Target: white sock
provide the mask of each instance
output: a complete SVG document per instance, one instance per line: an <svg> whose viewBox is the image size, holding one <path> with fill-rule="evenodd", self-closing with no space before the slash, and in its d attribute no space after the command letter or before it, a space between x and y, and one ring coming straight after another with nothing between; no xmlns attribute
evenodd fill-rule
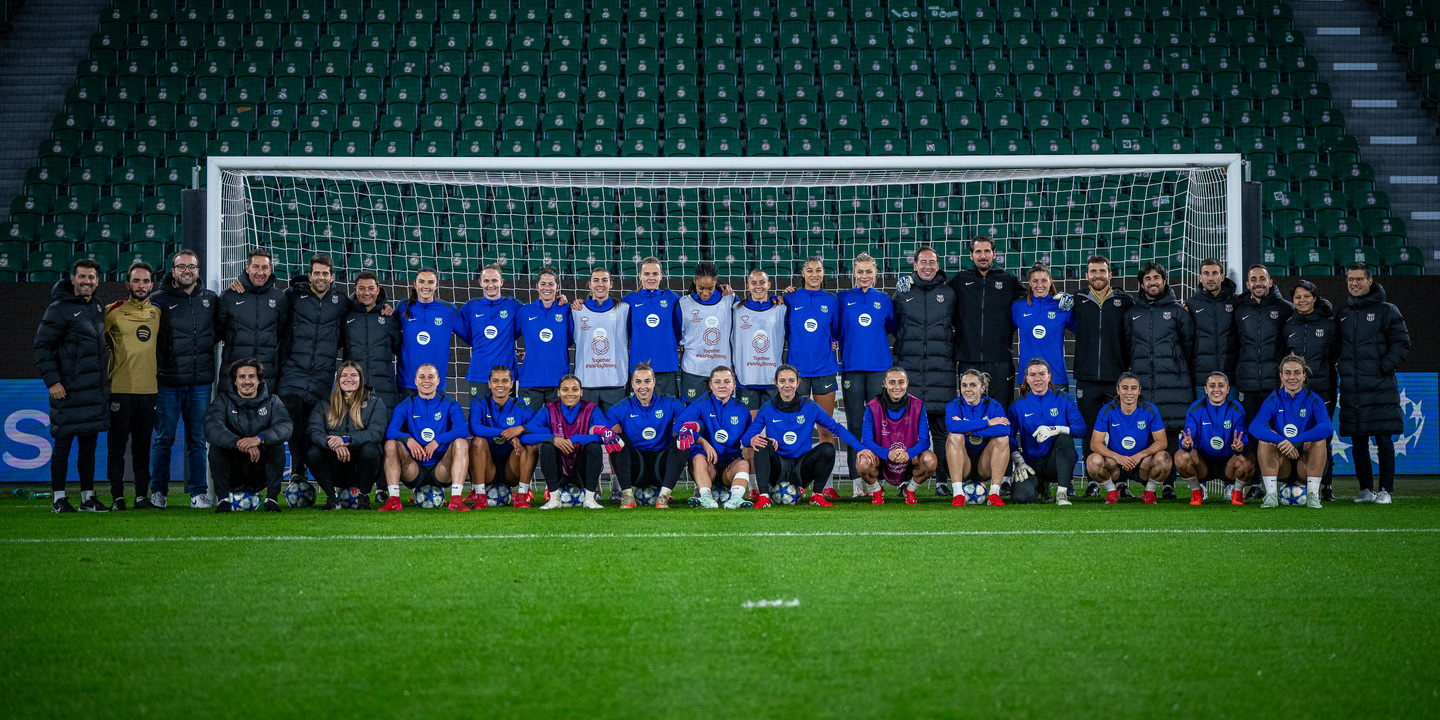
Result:
<svg viewBox="0 0 1440 720"><path fill-rule="evenodd" d="M522 482L517 484L516 492L520 494L526 494L530 492L531 488L530 484Z"/></svg>
<svg viewBox="0 0 1440 720"><path fill-rule="evenodd" d="M997 484L992 483L989 487L989 495L999 495L1001 487Z"/></svg>
<svg viewBox="0 0 1440 720"><path fill-rule="evenodd" d="M472 483L472 491L477 494L482 495L486 494L486 489L483 483L478 484Z"/></svg>
<svg viewBox="0 0 1440 720"><path fill-rule="evenodd" d="M907 483L907 489L912 492L918 491L921 486L912 479L912 480Z"/></svg>
<svg viewBox="0 0 1440 720"><path fill-rule="evenodd" d="M583 502L592 502L596 500L597 493L589 490L584 490L582 498Z"/></svg>
<svg viewBox="0 0 1440 720"><path fill-rule="evenodd" d="M867 494L872 494L876 492L880 491L881 487L879 483L866 483L863 491Z"/></svg>
<svg viewBox="0 0 1440 720"><path fill-rule="evenodd" d="M711 495L711 488L703 488L699 490L701 497L707 497Z"/></svg>
<svg viewBox="0 0 1440 720"><path fill-rule="evenodd" d="M1152 493L1156 491L1160 484L1154 481L1147 481L1145 484L1145 490Z"/></svg>
<svg viewBox="0 0 1440 720"><path fill-rule="evenodd" d="M852 494L857 495L861 494L866 486L863 480L859 479L852 480Z"/></svg>
<svg viewBox="0 0 1440 720"><path fill-rule="evenodd" d="M1318 494L1320 491L1320 485L1322 478L1318 477L1306 477L1307 493L1314 494Z"/></svg>
<svg viewBox="0 0 1440 720"><path fill-rule="evenodd" d="M1277 491L1277 476L1263 476L1262 481L1267 495L1274 495Z"/></svg>
<svg viewBox="0 0 1440 720"><path fill-rule="evenodd" d="M63 489L59 491L53 491L52 494L53 499L57 501L66 497L66 493Z"/></svg>
<svg viewBox="0 0 1440 720"><path fill-rule="evenodd" d="M81 496L82 502L90 500L95 498L95 491L92 490L88 491L83 491L82 489Z"/></svg>
<svg viewBox="0 0 1440 720"><path fill-rule="evenodd" d="M1108 480L1103 483L1103 487L1107 493L1110 492L1116 491L1116 483L1112 480Z"/></svg>
<svg viewBox="0 0 1440 720"><path fill-rule="evenodd" d="M963 483L959 482L951 482L952 495L957 497L963 494L963 488L962 490Z"/></svg>
<svg viewBox="0 0 1440 720"><path fill-rule="evenodd" d="M451 497L458 497L462 494L463 490L463 481L462 483L452 484L451 489Z"/></svg>
<svg viewBox="0 0 1440 720"><path fill-rule="evenodd" d="M669 488L662 487L659 492L660 496L668 498L672 495L672 490Z"/></svg>
<svg viewBox="0 0 1440 720"><path fill-rule="evenodd" d="M389 497L398 498L400 494L400 485L396 484L397 485L388 485L387 489Z"/></svg>
<svg viewBox="0 0 1440 720"><path fill-rule="evenodd" d="M1197 478L1182 478L1191 491L1196 491L1201 489L1201 485Z"/></svg>
<svg viewBox="0 0 1440 720"><path fill-rule="evenodd" d="M731 497L734 498L744 498L747 490L747 485L732 485L730 489Z"/></svg>

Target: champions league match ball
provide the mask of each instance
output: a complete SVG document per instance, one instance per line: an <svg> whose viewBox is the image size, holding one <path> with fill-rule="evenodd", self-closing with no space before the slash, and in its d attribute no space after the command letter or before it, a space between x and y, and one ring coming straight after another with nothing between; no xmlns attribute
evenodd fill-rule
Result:
<svg viewBox="0 0 1440 720"><path fill-rule="evenodd" d="M1282 505L1296 506L1305 505L1307 501L1307 486L1302 483L1282 483L1278 489L1279 498Z"/></svg>
<svg viewBox="0 0 1440 720"><path fill-rule="evenodd" d="M263 503L260 495L255 493L242 493L232 493L232 508L237 511L253 511L258 509Z"/></svg>
<svg viewBox="0 0 1440 720"><path fill-rule="evenodd" d="M721 489L717 487L712 489L712 493L714 496L717 503L723 506L730 498L730 491L728 487Z"/></svg>
<svg viewBox="0 0 1440 720"><path fill-rule="evenodd" d="M560 489L560 499L562 507L579 507L583 503L584 493L583 489L573 486L566 486Z"/></svg>
<svg viewBox="0 0 1440 720"><path fill-rule="evenodd" d="M488 504L493 507L507 507L512 505L513 493L510 487L501 483L494 483L486 486L486 495Z"/></svg>
<svg viewBox="0 0 1440 720"><path fill-rule="evenodd" d="M283 490L283 495L287 504L293 508L304 508L314 506L316 499L316 486L310 482L301 480L289 483Z"/></svg>
<svg viewBox="0 0 1440 720"><path fill-rule="evenodd" d="M439 507L446 504L448 500L446 496L446 492L440 487L431 485L426 485L415 489L413 496L414 503L419 507L428 509Z"/></svg>
<svg viewBox="0 0 1440 720"><path fill-rule="evenodd" d="M795 505L799 500L799 489L791 483L787 482L780 482L772 491L771 496L773 501L779 505Z"/></svg>
<svg viewBox="0 0 1440 720"><path fill-rule="evenodd" d="M654 506L660 494L660 488L652 486L637 486L635 489L635 497L638 504L649 506Z"/></svg>
<svg viewBox="0 0 1440 720"><path fill-rule="evenodd" d="M360 499L364 494L357 488L352 487L341 489L337 493L337 498L340 509L359 509L360 505Z"/></svg>
<svg viewBox="0 0 1440 720"><path fill-rule="evenodd" d="M961 487L962 493L966 499L966 505L986 505L988 502L988 488L984 483L968 482L964 482Z"/></svg>

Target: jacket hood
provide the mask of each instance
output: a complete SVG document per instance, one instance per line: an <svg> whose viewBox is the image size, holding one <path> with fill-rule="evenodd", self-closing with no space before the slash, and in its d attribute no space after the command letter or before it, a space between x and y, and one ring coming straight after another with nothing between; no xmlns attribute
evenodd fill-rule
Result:
<svg viewBox="0 0 1440 720"><path fill-rule="evenodd" d="M1309 322L1324 319L1329 319L1334 317L1334 305L1326 298L1318 296L1315 308L1311 313L1302 314L1297 311L1292 317L1297 320L1304 322Z"/></svg>
<svg viewBox="0 0 1440 720"><path fill-rule="evenodd" d="M1136 303L1151 307L1168 304L1178 304L1174 294L1173 287L1167 286L1161 295L1153 299L1149 298L1143 291L1135 296Z"/></svg>
<svg viewBox="0 0 1440 720"><path fill-rule="evenodd" d="M84 303L93 302L95 299L93 295L88 301L77 295L70 277L66 275L56 282L51 291L50 297L52 301Z"/></svg>
<svg viewBox="0 0 1440 720"><path fill-rule="evenodd" d="M949 279L943 270L939 270L931 280L923 280L916 274L912 272L912 279L911 288L927 292L947 283Z"/></svg>
<svg viewBox="0 0 1440 720"><path fill-rule="evenodd" d="M1247 292L1239 302L1251 307L1262 307L1285 303L1286 302L1278 287L1272 286L1269 291L1261 300L1257 301L1252 294Z"/></svg>
<svg viewBox="0 0 1440 720"><path fill-rule="evenodd" d="M1348 298L1347 306L1353 308L1369 307L1387 302L1387 297L1385 291L1379 282L1373 282L1371 290L1365 295L1357 297L1352 296Z"/></svg>
<svg viewBox="0 0 1440 720"><path fill-rule="evenodd" d="M242 272L238 278L240 282L244 287L246 293L255 293L262 294L267 292L275 286L276 280L276 276L272 273L264 284L257 286L252 283L247 273Z"/></svg>
<svg viewBox="0 0 1440 720"><path fill-rule="evenodd" d="M1221 287L1218 292L1214 297L1218 300L1222 301L1236 297L1238 286L1232 279L1227 276L1222 279ZM1197 282L1195 289L1197 296L1207 293L1203 286Z"/></svg>
<svg viewBox="0 0 1440 720"><path fill-rule="evenodd" d="M386 290L381 286L374 307L366 311L365 306L353 291L349 298L350 306L353 311L367 313L379 313L380 311L387 302Z"/></svg>

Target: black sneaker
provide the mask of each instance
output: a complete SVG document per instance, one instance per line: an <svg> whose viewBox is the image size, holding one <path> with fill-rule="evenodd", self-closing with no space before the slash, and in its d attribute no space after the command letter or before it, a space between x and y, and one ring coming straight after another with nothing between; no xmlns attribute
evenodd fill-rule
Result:
<svg viewBox="0 0 1440 720"><path fill-rule="evenodd" d="M1100 494L1100 486L1098 482L1092 480L1088 482L1082 496L1086 498L1094 497Z"/></svg>
<svg viewBox="0 0 1440 720"><path fill-rule="evenodd" d="M57 513L73 513L78 512L71 504L68 498L62 497L63 498L56 499L52 505L52 512Z"/></svg>
<svg viewBox="0 0 1440 720"><path fill-rule="evenodd" d="M1133 498L1135 497L1131 491L1127 481L1117 481L1117 488L1121 498Z"/></svg>
<svg viewBox="0 0 1440 720"><path fill-rule="evenodd" d="M1335 502L1335 497L1333 487L1329 483L1321 486L1321 498L1323 502Z"/></svg>
<svg viewBox="0 0 1440 720"><path fill-rule="evenodd" d="M214 512L217 514L224 514L233 512L231 501L227 499L222 499L216 504Z"/></svg>
<svg viewBox="0 0 1440 720"><path fill-rule="evenodd" d="M324 511L339 509L339 503L336 498L327 496L323 503L318 504L317 509Z"/></svg>
<svg viewBox="0 0 1440 720"><path fill-rule="evenodd" d="M101 513L108 512L109 509L100 502L97 497L92 496L89 500L83 500L79 510L83 512L92 512ZM122 507L123 509L123 500Z"/></svg>
<svg viewBox="0 0 1440 720"><path fill-rule="evenodd" d="M1175 491L1173 485L1166 485L1163 487L1162 498L1164 499L1171 500L1175 500Z"/></svg>
<svg viewBox="0 0 1440 720"><path fill-rule="evenodd" d="M939 481L937 480L935 484L935 494L939 497L951 497L952 495L950 483L945 481Z"/></svg>
<svg viewBox="0 0 1440 720"><path fill-rule="evenodd" d="M155 510L160 508L155 505L146 497L140 497L136 499L133 507L137 510Z"/></svg>
<svg viewBox="0 0 1440 720"><path fill-rule="evenodd" d="M1002 481L1000 489L1001 496L1010 497L1011 483L1007 481Z"/></svg>
<svg viewBox="0 0 1440 720"><path fill-rule="evenodd" d="M116 497L109 509L115 511L123 511L127 509L126 500L122 497Z"/></svg>
<svg viewBox="0 0 1440 720"><path fill-rule="evenodd" d="M1248 486L1245 496L1247 500L1262 499L1265 494L1263 487L1259 483Z"/></svg>
<svg viewBox="0 0 1440 720"><path fill-rule="evenodd" d="M361 494L358 499L358 509L363 510L371 510L371 505L369 494Z"/></svg>
<svg viewBox="0 0 1440 720"><path fill-rule="evenodd" d="M277 513L281 512L279 505L274 498L267 498L264 503L263 511L269 513Z"/></svg>

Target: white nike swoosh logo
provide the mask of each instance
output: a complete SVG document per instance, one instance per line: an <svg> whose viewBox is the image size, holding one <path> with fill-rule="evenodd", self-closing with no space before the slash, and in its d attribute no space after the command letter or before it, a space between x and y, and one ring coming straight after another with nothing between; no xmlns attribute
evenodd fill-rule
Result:
<svg viewBox="0 0 1440 720"><path fill-rule="evenodd" d="M1201 312L1203 312L1204 308L1197 308L1195 311L1197 314Z"/></svg>
<svg viewBox="0 0 1440 720"><path fill-rule="evenodd" d="M243 304L245 301L243 300L238 300L234 302L237 305Z"/></svg>
<svg viewBox="0 0 1440 720"><path fill-rule="evenodd" d="M72 316L74 317L78 317L83 311L78 311Z"/></svg>
<svg viewBox="0 0 1440 720"><path fill-rule="evenodd" d="M975 284L974 280L969 282L966 282L965 285L968 286Z"/></svg>
<svg viewBox="0 0 1440 720"><path fill-rule="evenodd" d="M353 323L355 319L355 318L351 317L353 318L348 318L346 321L347 324Z"/></svg>
<svg viewBox="0 0 1440 720"><path fill-rule="evenodd" d="M1024 413L1024 417L1029 417L1033 414L1031 413Z"/></svg>
<svg viewBox="0 0 1440 720"><path fill-rule="evenodd" d="M633 419L638 417L640 416L632 414L628 416Z"/></svg>
<svg viewBox="0 0 1440 720"><path fill-rule="evenodd" d="M845 304L848 306L853 306L859 303L855 302L850 302Z"/></svg>

